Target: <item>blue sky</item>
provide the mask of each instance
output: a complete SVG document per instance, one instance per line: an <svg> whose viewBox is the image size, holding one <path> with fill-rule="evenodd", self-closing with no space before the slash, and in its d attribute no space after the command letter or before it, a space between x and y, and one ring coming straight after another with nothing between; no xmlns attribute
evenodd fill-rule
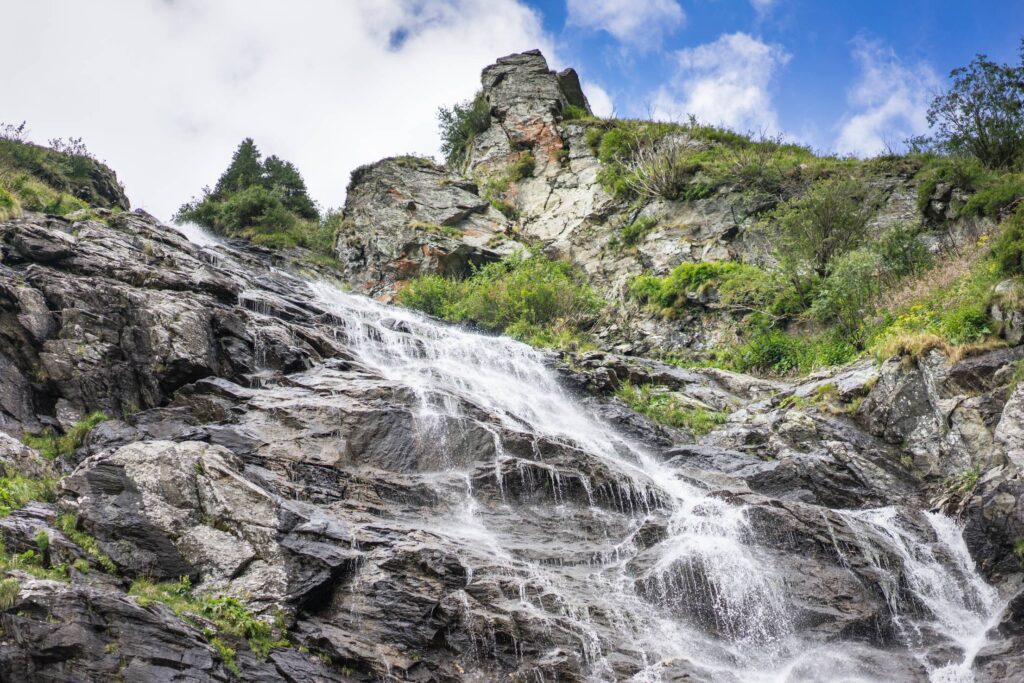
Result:
<svg viewBox="0 0 1024 683"><path fill-rule="evenodd" d="M544 29L553 36L561 62L575 65L589 82L598 84L611 96L617 115L646 117L658 88L665 88L678 106L695 102L679 94L688 81L713 79L726 67L693 69L680 69L679 52L718 44L723 62L736 57L719 39L740 34L772 48L760 58L772 62L769 71L760 70L748 86L764 90L749 115L729 114L727 103L720 103L726 119L707 122L772 128L826 151L873 153L872 132L895 144L921 122L922 108L953 67L965 64L979 51L1001 61L1016 61L1024 26L1024 1L979 2L943 0L626 0L528 0L542 18ZM875 118L854 125L842 141L843 128L856 114Z"/></svg>
<svg viewBox="0 0 1024 683"><path fill-rule="evenodd" d="M0 61L18 66L0 71L0 122L27 123L32 141L77 136L118 172L133 203L164 219L221 174L242 137L253 137L262 151L297 163L315 199L325 208L342 205L350 172L356 167L396 153L438 154L437 108L472 96L479 87L481 69L504 54L540 47L554 67L576 66L595 110L624 116L680 119L693 112L706 122L783 135L822 150L867 155L924 130L927 105L952 69L981 51L1000 61L1016 61L1019 37L1024 31L1024 0L980 2L939 0L370 0L26 0L4 3L4 24L19 27L0 40Z"/></svg>

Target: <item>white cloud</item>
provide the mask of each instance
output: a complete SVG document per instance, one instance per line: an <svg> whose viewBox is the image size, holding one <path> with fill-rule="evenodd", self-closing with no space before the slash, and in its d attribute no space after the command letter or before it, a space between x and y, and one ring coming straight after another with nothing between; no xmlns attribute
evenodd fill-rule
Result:
<svg viewBox="0 0 1024 683"><path fill-rule="evenodd" d="M871 155L886 151L887 147L898 147L906 138L925 132L928 128L926 113L932 98L941 86L941 81L933 69L925 63L909 66L903 63L893 50L879 43L860 38L854 41L853 55L860 67L860 76L848 94L848 100L853 109L839 122L839 132L835 145L837 151L844 154Z"/></svg>
<svg viewBox="0 0 1024 683"><path fill-rule="evenodd" d="M584 80L581 84L584 92L590 105L591 109L596 116L604 118L611 117L615 109L612 99L605 89L594 83Z"/></svg>
<svg viewBox="0 0 1024 683"><path fill-rule="evenodd" d="M652 103L653 113L656 118L680 120L692 115L702 122L726 126L742 131L753 130L777 133L779 128L770 90L772 80L777 71L790 60L790 55L780 46L765 43L745 33L735 33L721 36L714 42L676 52L679 69L670 87L662 87L655 93Z"/></svg>
<svg viewBox="0 0 1024 683"><path fill-rule="evenodd" d="M623 43L639 49L659 48L665 35L681 27L685 21L685 12L676 0L568 0L568 24L591 30L604 30Z"/></svg>
<svg viewBox="0 0 1024 683"><path fill-rule="evenodd" d="M5 25L22 27L0 40L0 60L20 66L0 71L0 121L28 121L32 139L79 136L117 171L134 203L165 219L204 185L214 183L242 137L253 136L264 154L276 154L295 163L303 173L314 197L327 207L340 204L352 168L390 154L437 151L436 108L470 96L478 86L480 69L502 55L539 46L557 64L538 15L518 0L314 0L284 4L270 0L132 0L34 0L4 6Z"/></svg>
<svg viewBox="0 0 1024 683"><path fill-rule="evenodd" d="M759 18L764 18L768 16L778 2L778 0L750 0L750 4L755 10Z"/></svg>

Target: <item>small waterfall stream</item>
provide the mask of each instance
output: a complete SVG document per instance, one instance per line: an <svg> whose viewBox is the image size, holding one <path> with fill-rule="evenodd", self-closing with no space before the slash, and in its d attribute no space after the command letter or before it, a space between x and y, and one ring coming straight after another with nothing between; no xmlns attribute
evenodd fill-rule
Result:
<svg viewBox="0 0 1024 683"><path fill-rule="evenodd" d="M629 678L637 683L660 682L677 657L691 662L712 680L772 683L804 681L880 681L877 663L897 653L919 662L923 679L938 683L971 683L971 663L1004 606L994 589L980 579L954 521L939 515L888 508L854 511L820 511L831 533L842 531L856 542L832 542L840 570L870 569L895 625L895 642L887 648L873 646L856 637L820 638L801 629L788 587L793 578L777 567L758 538L747 507L727 500L679 472L590 413L561 387L539 352L513 340L477 334L323 284L307 282L318 305L328 313L360 366L415 395L419 436L443 454L459 446L459 425L471 422L494 438L494 462L487 475L501 492L498 504L480 497L481 476L456 460L442 463L438 486L446 476L457 502L446 514L419 522L421 528L450 539L466 568L465 612L470 615L470 588L487 579L501 586L511 610L543 625L542 632L569 634L587 681L621 680L614 658L624 652L642 664ZM493 622L467 616L479 660L497 651ZM543 507L518 501L510 485L549 491L554 504ZM585 509L590 541L576 545L573 527L582 518L572 510ZM568 452L581 466L570 474L551 454ZM532 457L508 449L510 440L532 443ZM658 532L656 540L643 540L652 524ZM538 669L533 680L549 680Z"/></svg>

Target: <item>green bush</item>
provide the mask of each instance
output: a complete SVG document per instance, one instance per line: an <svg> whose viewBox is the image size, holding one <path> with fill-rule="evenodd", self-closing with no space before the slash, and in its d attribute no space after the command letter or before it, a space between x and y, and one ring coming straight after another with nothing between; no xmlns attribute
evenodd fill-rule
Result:
<svg viewBox="0 0 1024 683"><path fill-rule="evenodd" d="M1021 205L1002 225L1001 231L993 246L993 255L1000 273L1007 275L1019 275L1024 274L1024 205Z"/></svg>
<svg viewBox="0 0 1024 683"><path fill-rule="evenodd" d="M756 372L775 375L805 374L820 368L844 364L854 359L859 353L855 346L834 332L814 335L798 335L772 329L763 329L756 332L747 342L727 352L725 359L731 368L740 372Z"/></svg>
<svg viewBox="0 0 1024 683"><path fill-rule="evenodd" d="M924 212L932 198L939 184L944 183L969 193L977 190L989 177L989 173L977 159L967 156L954 155L941 157L929 157L927 164L920 174L917 192L917 206L919 211Z"/></svg>
<svg viewBox="0 0 1024 683"><path fill-rule="evenodd" d="M19 474L13 474L9 476L0 477L0 516L7 516L12 511L23 507L32 501L51 502L54 498L56 479L45 477L36 479L25 477Z"/></svg>
<svg viewBox="0 0 1024 683"><path fill-rule="evenodd" d="M621 230L620 236L622 243L629 246L637 244L652 230L656 227L658 220L648 216L641 216Z"/></svg>
<svg viewBox="0 0 1024 683"><path fill-rule="evenodd" d="M334 240L341 218L337 212L329 212L321 219L314 201L308 195L304 181L294 165L275 156L268 157L264 160L252 139L247 138L239 145L227 170L223 173L214 189L205 189L202 196L182 206L175 216L175 221L192 221L220 235L246 238L255 243L272 248L303 247L325 255L332 254Z"/></svg>
<svg viewBox="0 0 1024 683"><path fill-rule="evenodd" d="M897 280L904 277L921 273L930 265L932 259L927 247L921 238L919 228L911 227L898 223L886 231L872 247L881 259L882 267L891 280Z"/></svg>
<svg viewBox="0 0 1024 683"><path fill-rule="evenodd" d="M398 292L397 301L401 304L450 321L468 321L486 330L504 333L527 342L543 346L582 341L582 330L590 324L603 302L573 269L568 262L549 259L539 254L528 256L514 255L476 270L468 277L461 281L430 275L412 279Z"/></svg>
<svg viewBox="0 0 1024 683"><path fill-rule="evenodd" d="M60 140L51 140L51 147L57 145L56 149L30 143L24 140L0 137L0 186L18 197L24 209L32 211L45 211L47 205L64 211L48 211L64 214L93 204L98 207L128 209L119 203L121 199L110 196L108 181L114 178L113 172L89 154L80 140L73 140L70 145Z"/></svg>
<svg viewBox="0 0 1024 683"><path fill-rule="evenodd" d="M882 260L876 253L863 249L847 253L837 259L830 275L820 284L810 311L812 316L822 322L836 325L842 333L858 343L864 339L866 321L873 313L882 290Z"/></svg>
<svg viewBox="0 0 1024 683"><path fill-rule="evenodd" d="M97 425L109 419L103 412L94 412L74 424L62 435L58 435L48 432L40 434L24 434L23 441L26 445L39 451L42 456L50 460L71 455L83 444L89 432Z"/></svg>
<svg viewBox="0 0 1024 683"><path fill-rule="evenodd" d="M475 137L486 130L490 124L490 108L482 93L478 93L473 99L447 107L441 107L438 111L438 120L441 138L441 151L447 163L451 166L461 165L465 160Z"/></svg>
<svg viewBox="0 0 1024 683"><path fill-rule="evenodd" d="M517 182L533 175L536 167L536 160L532 153L526 152L519 157L509 170L511 180Z"/></svg>
<svg viewBox="0 0 1024 683"><path fill-rule="evenodd" d="M991 182L971 196L964 204L960 211L960 215L984 216L995 219L1001 218L1003 211L1021 201L1024 196L1024 175L1018 174L1007 174L998 176Z"/></svg>
<svg viewBox="0 0 1024 683"><path fill-rule="evenodd" d="M631 409L648 417L656 422L670 426L684 428L699 436L708 433L716 426L725 422L728 417L725 413L687 404L674 394L649 384L636 386L626 382L617 390L616 395L624 401Z"/></svg>
<svg viewBox="0 0 1024 683"><path fill-rule="evenodd" d="M781 315L789 314L793 307L794 293L790 284L755 266L731 261L711 261L680 264L664 277L645 275L638 276L629 283L629 294L640 302L669 313L681 311L686 307L691 297L698 297L711 287L717 290L719 303L724 306L742 310L764 310Z"/></svg>
<svg viewBox="0 0 1024 683"><path fill-rule="evenodd" d="M562 120L566 121L571 120L576 120L590 118L590 115L585 108L576 105L568 104L562 109Z"/></svg>
<svg viewBox="0 0 1024 683"><path fill-rule="evenodd" d="M802 293L809 291L814 280L827 277L830 273L835 259L863 243L868 221L872 213L867 190L862 183L852 179L840 177L818 181L805 193L785 203L770 215L767 227L776 246L776 254L781 265Z"/></svg>

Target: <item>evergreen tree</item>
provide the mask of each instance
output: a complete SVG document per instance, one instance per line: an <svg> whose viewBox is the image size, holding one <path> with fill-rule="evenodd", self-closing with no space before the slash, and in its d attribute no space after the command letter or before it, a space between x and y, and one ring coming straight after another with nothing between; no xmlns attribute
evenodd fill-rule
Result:
<svg viewBox="0 0 1024 683"><path fill-rule="evenodd" d="M279 195L284 206L302 218L313 219L319 215L315 204L308 194L304 180L295 165L276 156L272 155L265 160L263 166L264 170L263 179L266 187Z"/></svg>
<svg viewBox="0 0 1024 683"><path fill-rule="evenodd" d="M220 199L225 198L232 193L241 191L253 185L263 184L264 168L261 162L261 155L252 138L245 138L234 153L231 163L228 168L221 176L216 185L213 196Z"/></svg>

